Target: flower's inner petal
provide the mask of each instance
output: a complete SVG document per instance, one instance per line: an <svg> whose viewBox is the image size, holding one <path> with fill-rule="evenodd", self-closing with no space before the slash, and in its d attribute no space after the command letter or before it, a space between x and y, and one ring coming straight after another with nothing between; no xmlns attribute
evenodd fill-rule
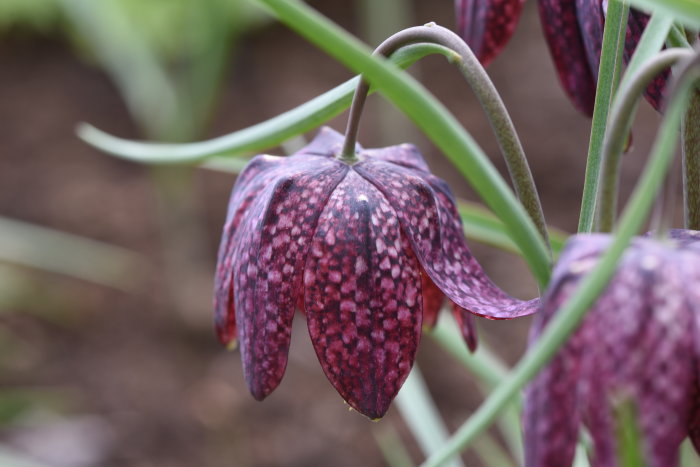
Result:
<svg viewBox="0 0 700 467"><path fill-rule="evenodd" d="M587 55L580 31L576 13L576 3L571 0L539 0L538 6L545 36L559 76L560 82L576 107L588 116L592 115L595 96L596 84L588 62ZM598 0L592 0L594 4Z"/></svg>
<svg viewBox="0 0 700 467"><path fill-rule="evenodd" d="M524 0L456 0L456 11L459 34L471 48L481 63L486 66L495 58L505 46L515 30L524 4Z"/></svg>
<svg viewBox="0 0 700 467"><path fill-rule="evenodd" d="M384 148L366 149L362 151L362 156L371 159L377 159L399 165L408 168L429 172L430 170L426 162L415 145L405 143L403 144Z"/></svg>
<svg viewBox="0 0 700 467"><path fill-rule="evenodd" d="M235 247L233 254L234 290L236 319L239 329L240 345L246 380L254 397L261 399L268 395L280 382L286 366L292 320L301 286L305 257L320 214L331 193L347 172L347 166L332 159L326 160L311 156L293 156L286 170L258 196L243 218L233 240Z"/></svg>
<svg viewBox="0 0 700 467"><path fill-rule="evenodd" d="M576 0L576 11L578 23L581 33L590 71L595 80L597 80L601 55L604 26L604 15L601 0Z"/></svg>
<svg viewBox="0 0 700 467"><path fill-rule="evenodd" d="M429 173L412 170L376 161L364 161L354 166L357 171L379 189L394 207L403 229L409 235L414 251L431 279L447 297L459 306L473 313L494 319L509 319L534 313L538 308L539 300L521 301L509 296L489 280L479 264L470 253L463 233L461 221L451 193L445 182Z"/></svg>
<svg viewBox="0 0 700 467"><path fill-rule="evenodd" d="M439 313L445 300L444 295L440 289L434 284L422 267L421 270L422 306L423 316L423 327L429 330L435 327Z"/></svg>
<svg viewBox="0 0 700 467"><path fill-rule="evenodd" d="M342 149L345 137L342 134L327 126L323 126L319 131L312 141L306 146L297 152L297 154L314 155L328 157L334 157L339 154ZM356 143L356 150L359 151L362 149L360 145Z"/></svg>
<svg viewBox="0 0 700 467"><path fill-rule="evenodd" d="M310 335L317 355L327 377L349 405L372 419L382 417L408 375L413 363L421 331L421 286L420 267L389 203L372 185L351 170L334 192L321 215L308 257L304 275L305 304Z"/></svg>
<svg viewBox="0 0 700 467"><path fill-rule="evenodd" d="M478 344L478 337L474 315L470 312L453 303L451 303L453 315L459 327L461 333L469 350L472 352L476 351Z"/></svg>

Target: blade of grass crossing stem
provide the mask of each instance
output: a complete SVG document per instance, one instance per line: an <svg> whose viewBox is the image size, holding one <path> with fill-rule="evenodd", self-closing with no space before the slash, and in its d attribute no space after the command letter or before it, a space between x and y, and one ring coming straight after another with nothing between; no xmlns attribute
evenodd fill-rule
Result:
<svg viewBox="0 0 700 467"><path fill-rule="evenodd" d="M623 214L616 233L607 251L603 254L595 268L586 276L544 331L542 335L516 366L507 379L495 390L465 424L451 437L447 444L429 458L424 465L433 467L441 465L467 445L486 429L535 374L545 365L576 328L590 306L606 286L629 242L642 226L665 176L677 146L677 135L681 118L693 81L700 77L698 70L694 69L678 87L674 94L653 146L650 158Z"/></svg>
<svg viewBox="0 0 700 467"><path fill-rule="evenodd" d="M613 96L618 84L623 58L623 53L627 21L629 10L628 4L623 0L609 0L605 23L593 116L585 176L584 186L578 232L590 232L594 229L596 205L600 175L601 156L607 120Z"/></svg>
<svg viewBox="0 0 700 467"><path fill-rule="evenodd" d="M118 157L137 162L153 164L190 164L200 162L211 157L226 155L227 157L251 155L257 152L280 144L290 138L315 128L336 116L348 108L359 78L356 77L286 112L262 122L226 135L204 141L180 144L160 143L129 140L113 136L85 123L78 126L77 133L82 140L102 151ZM455 53L445 47L433 44L413 44L400 49L392 55L391 60L400 67L406 68L425 56L432 54L441 54L452 60Z"/></svg>
<svg viewBox="0 0 700 467"><path fill-rule="evenodd" d="M618 459L620 467L637 467L645 465L642 451L642 438L637 423L637 411L631 400L626 400L618 404L615 408L616 434L618 450Z"/></svg>
<svg viewBox="0 0 700 467"><path fill-rule="evenodd" d="M444 443L448 436L448 432L438 411L432 399L418 366L415 365L400 390L396 398L397 405L401 414L417 441L423 453L427 456ZM463 467L461 460L456 457L444 464L449 467Z"/></svg>
<svg viewBox="0 0 700 467"><path fill-rule="evenodd" d="M482 338L476 351L472 353L467 350L453 317L448 313L442 313L434 329L427 335L431 338L469 370L471 374L475 376L484 395L488 394L506 379L509 369L489 348ZM513 456L520 462L523 458L523 445L519 406L521 402L516 398L499 419L498 426Z"/></svg>
<svg viewBox="0 0 700 467"><path fill-rule="evenodd" d="M696 30L700 30L700 7L697 0L629 0L631 5L645 11L658 12L664 13L673 17L676 22L691 26Z"/></svg>
<svg viewBox="0 0 700 467"><path fill-rule="evenodd" d="M541 288L547 285L551 271L551 262L548 247L520 203L483 151L444 106L411 77L386 60L372 56L368 48L329 20L298 0L255 0L270 10L282 21L297 32L347 66L360 73L370 82L381 89L383 95L413 120L444 153L468 180L485 202L506 225L511 237L521 250L524 258Z"/></svg>

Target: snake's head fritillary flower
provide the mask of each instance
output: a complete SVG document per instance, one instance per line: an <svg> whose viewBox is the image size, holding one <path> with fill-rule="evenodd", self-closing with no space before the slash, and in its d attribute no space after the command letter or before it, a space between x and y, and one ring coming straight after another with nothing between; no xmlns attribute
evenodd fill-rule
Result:
<svg viewBox="0 0 700 467"><path fill-rule="evenodd" d="M607 4L607 0L538 0L539 11L545 36L563 88L576 107L588 116L592 115L593 110ZM456 0L457 23L460 34L484 66L491 62L504 47L514 32L522 10L523 0ZM629 15L624 54L625 61L629 61L648 21L648 16L632 8ZM646 92L647 99L657 111L661 105L662 95L669 73L664 73L655 79Z"/></svg>
<svg viewBox="0 0 700 467"><path fill-rule="evenodd" d="M285 370L295 308L301 308L306 316L310 337L326 376L349 405L372 419L382 417L412 368L423 324L433 324L445 295L453 304L465 338L471 347L476 343L471 313L495 319L512 318L532 313L538 307L536 301L522 302L507 295L491 282L468 250L453 196L445 182L431 174L415 146L405 144L381 149L357 149L357 163L348 164L338 159L344 137L326 128L308 146L290 157L256 156L239 176L232 193L218 258L215 297L216 325L221 340L228 345L239 341L246 382L255 399L263 399L278 386Z"/></svg>
<svg viewBox="0 0 700 467"><path fill-rule="evenodd" d="M594 465L607 466L617 465L614 406L620 403L631 402L636 410L636 423L642 436L643 455L648 466L669 467L677 464L678 448L688 433L698 446L700 430L697 392L700 356L700 232L679 230L671 232L673 243L663 243L647 238L636 238L625 253L611 282L589 311L579 328L531 383L526 392L525 415L526 467L571 466L581 424L586 425L594 441ZM553 278L535 322L532 336L535 340L610 244L609 235L578 235L570 241L554 270Z"/></svg>

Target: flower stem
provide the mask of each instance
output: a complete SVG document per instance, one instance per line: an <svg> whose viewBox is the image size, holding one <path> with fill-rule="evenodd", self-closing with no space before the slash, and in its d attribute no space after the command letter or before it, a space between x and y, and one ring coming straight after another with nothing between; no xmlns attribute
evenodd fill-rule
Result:
<svg viewBox="0 0 700 467"><path fill-rule="evenodd" d="M695 230L700 230L700 92L696 89L691 94L687 112L683 120L682 141L683 153L682 151L683 175L684 213L685 228Z"/></svg>
<svg viewBox="0 0 700 467"><path fill-rule="evenodd" d="M385 60L374 58L362 43L299 0L257 0L298 33L341 62L357 72L362 73L365 78L380 89L383 95L408 116L447 156L485 202L507 227L511 237L521 250L527 264L541 288L546 287L551 273L551 261L548 247L525 210L484 152L449 111L431 94L413 78Z"/></svg>
<svg viewBox="0 0 700 467"><path fill-rule="evenodd" d="M583 232L590 232L594 230L596 200L600 175L601 157L603 142L608 115L613 96L618 83L620 74L629 9L628 3L624 0L609 0L604 30L601 55L590 139L578 231Z"/></svg>
<svg viewBox="0 0 700 467"><path fill-rule="evenodd" d="M575 329L599 294L604 290L629 242L642 226L657 193L663 181L677 146L677 134L688 95L695 81L700 78L700 56L696 56L681 74L678 84L674 87L667 112L653 146L650 158L623 214L617 231L607 251L603 254L595 268L587 275L546 328L540 338L516 366L508 378L498 387L472 416L453 436L443 448L437 451L424 463L424 467L435 467L441 465L459 451L488 427L498 415L529 381L553 356Z"/></svg>
<svg viewBox="0 0 700 467"><path fill-rule="evenodd" d="M460 37L448 29L431 23L427 25L405 29L391 36L375 49L374 55L388 56L401 47L411 43L424 42L437 44L448 48L458 54L450 60L457 65L476 95L493 129L502 152L516 193L544 240L548 243L548 234L541 204L534 181L523 148L509 114L496 89L485 70L471 50ZM363 80L358 85L351 108L341 158L351 161L355 156L355 147L360 115L369 89L367 82Z"/></svg>
<svg viewBox="0 0 700 467"><path fill-rule="evenodd" d="M617 201L619 178L620 160L625 142L631 128L639 98L652 80L661 72L678 61L693 55L692 51L685 49L668 49L653 57L622 83L611 111L608 128L601 157L602 163L599 221L599 229L604 232L611 232L614 223Z"/></svg>

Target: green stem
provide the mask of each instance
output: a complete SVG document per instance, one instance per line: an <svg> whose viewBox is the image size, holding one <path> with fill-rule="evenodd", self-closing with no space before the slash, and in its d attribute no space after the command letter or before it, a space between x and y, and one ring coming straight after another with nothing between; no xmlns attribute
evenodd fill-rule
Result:
<svg viewBox="0 0 700 467"><path fill-rule="evenodd" d="M659 53L648 61L627 79L623 80L612 109L602 155L602 167L599 222L600 231L610 232L614 224L619 187L619 181L620 161L624 146L634 119L639 98L652 80L661 72L681 59L692 56L692 51L685 49L669 49Z"/></svg>
<svg viewBox="0 0 700 467"><path fill-rule="evenodd" d="M700 29L700 8L697 0L629 0L632 5L644 11L650 11L653 13L660 12L672 16L677 22L694 26L694 29Z"/></svg>
<svg viewBox="0 0 700 467"><path fill-rule="evenodd" d="M530 169L519 138L505 106L496 89L485 70L471 50L460 37L446 28L433 24L405 29L393 35L378 46L374 53L376 55L388 56L400 47L410 43L420 42L433 43L449 48L459 55L452 60L459 68L477 97L493 129L502 152L514 187L518 197L543 237L548 243L548 235L542 207ZM346 138L341 157L351 161L355 156L356 135L359 127L359 119L369 87L364 79L358 85L352 104L346 132Z"/></svg>
<svg viewBox="0 0 700 467"><path fill-rule="evenodd" d="M350 104L353 92L360 78L356 77L309 101L289 111L265 121L227 135L200 142L177 144L134 141L113 136L85 123L78 126L77 132L79 137L89 144L109 154L132 161L151 164L193 164L217 156L244 156L278 145L292 137L313 129L343 112ZM455 53L444 47L431 44L417 44L402 48L391 57L392 61L402 68L407 67L429 54L442 54L450 59Z"/></svg>
<svg viewBox="0 0 700 467"><path fill-rule="evenodd" d="M694 90L691 94L687 113L683 118L682 141L683 184L684 204L684 213L685 227L694 230L700 230L700 92Z"/></svg>
<svg viewBox="0 0 700 467"><path fill-rule="evenodd" d="M604 289L615 271L619 260L633 236L639 231L661 185L677 147L677 133L691 87L700 76L697 57L685 70L669 101L670 103L651 152L651 156L623 214L618 229L607 251L602 255L594 269L585 277L572 295L560 309L538 340L516 366L506 381L498 387L463 426L453 436L443 448L435 452L423 465L433 467L441 465L458 452L488 427L505 407L551 358L577 327L589 308Z"/></svg>
<svg viewBox="0 0 700 467"><path fill-rule="evenodd" d="M580 232L590 232L594 230L596 203L600 173L602 149L608 115L613 96L619 80L629 8L627 3L623 0L609 0L604 29L602 47L591 132L578 230Z"/></svg>
<svg viewBox="0 0 700 467"><path fill-rule="evenodd" d="M388 99L414 121L437 146L445 153L499 218L504 222L515 243L519 246L527 263L541 288L545 287L549 279L551 265L548 247L529 216L483 151L447 109L431 94L411 77L390 63L372 56L367 48L355 38L306 5L296 0L258 0L298 33L355 71L363 74L369 82L377 86Z"/></svg>

